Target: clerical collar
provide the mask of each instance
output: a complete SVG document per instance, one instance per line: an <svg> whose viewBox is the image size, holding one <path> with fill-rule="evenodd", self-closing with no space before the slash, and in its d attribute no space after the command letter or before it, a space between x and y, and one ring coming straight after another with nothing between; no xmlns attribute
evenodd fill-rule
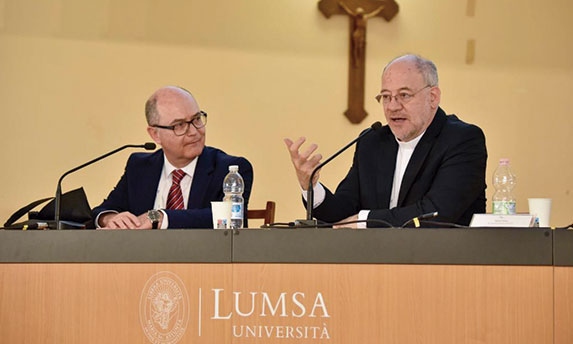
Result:
<svg viewBox="0 0 573 344"><path fill-rule="evenodd" d="M395 137L395 139L399 145L400 149L401 148L409 149L407 148L413 149L415 148L425 133L425 131L423 132L415 138L407 142L399 141L397 137Z"/></svg>

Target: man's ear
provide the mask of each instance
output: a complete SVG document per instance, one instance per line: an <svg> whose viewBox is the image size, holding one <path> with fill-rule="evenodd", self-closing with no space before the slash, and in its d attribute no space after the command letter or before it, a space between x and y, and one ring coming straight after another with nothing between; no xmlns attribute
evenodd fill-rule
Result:
<svg viewBox="0 0 573 344"><path fill-rule="evenodd" d="M158 129L154 127L148 126L147 129L147 131L150 137L159 145L161 145L161 140L158 133Z"/></svg>
<svg viewBox="0 0 573 344"><path fill-rule="evenodd" d="M432 108L438 108L441 98L441 92L440 88L436 86L437 87L432 87L430 91L430 100Z"/></svg>

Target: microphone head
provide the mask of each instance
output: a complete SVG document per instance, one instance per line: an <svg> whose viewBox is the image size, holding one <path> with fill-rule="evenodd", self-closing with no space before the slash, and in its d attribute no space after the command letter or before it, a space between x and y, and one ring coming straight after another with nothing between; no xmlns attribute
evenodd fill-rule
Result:
<svg viewBox="0 0 573 344"><path fill-rule="evenodd" d="M371 126L371 127L373 130L378 131L382 128L382 126L381 122L378 121L374 123Z"/></svg>
<svg viewBox="0 0 573 344"><path fill-rule="evenodd" d="M154 150L156 148L156 144L151 142L146 142L143 146L144 149L147 150Z"/></svg>
<svg viewBox="0 0 573 344"><path fill-rule="evenodd" d="M430 219L438 216L440 214L437 211L436 212L428 213L418 216L418 219Z"/></svg>

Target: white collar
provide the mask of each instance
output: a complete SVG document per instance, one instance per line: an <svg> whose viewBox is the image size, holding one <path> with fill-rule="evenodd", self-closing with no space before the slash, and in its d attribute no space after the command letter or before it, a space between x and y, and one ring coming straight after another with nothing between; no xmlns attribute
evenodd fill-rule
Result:
<svg viewBox="0 0 573 344"><path fill-rule="evenodd" d="M414 149L417 145L425 133L425 131L423 132L415 138L407 142L404 142L397 139L397 137L395 137L395 139L399 145L400 148L403 149Z"/></svg>
<svg viewBox="0 0 573 344"><path fill-rule="evenodd" d="M193 177L194 173L197 163L198 157L196 157L188 164L180 169L185 172L185 173L191 177ZM178 169L170 163L164 153L164 164L163 171L165 174L165 176L169 176L174 170Z"/></svg>

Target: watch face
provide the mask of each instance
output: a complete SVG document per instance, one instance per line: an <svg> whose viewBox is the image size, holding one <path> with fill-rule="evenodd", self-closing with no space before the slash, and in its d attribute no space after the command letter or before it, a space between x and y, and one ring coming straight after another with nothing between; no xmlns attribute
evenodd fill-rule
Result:
<svg viewBox="0 0 573 344"><path fill-rule="evenodd" d="M160 215L159 211L155 210L150 210L149 212L148 210L148 215L149 219L153 222L155 221L159 221L160 217Z"/></svg>

